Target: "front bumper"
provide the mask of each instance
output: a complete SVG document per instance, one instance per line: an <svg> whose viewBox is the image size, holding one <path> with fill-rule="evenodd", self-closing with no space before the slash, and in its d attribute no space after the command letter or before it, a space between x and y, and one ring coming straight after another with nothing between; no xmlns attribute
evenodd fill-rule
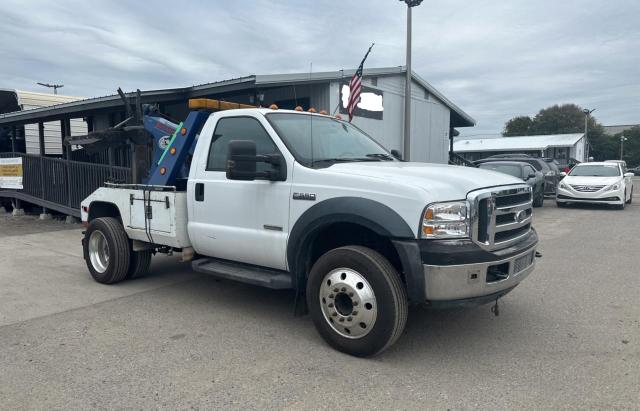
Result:
<svg viewBox="0 0 640 411"><path fill-rule="evenodd" d="M623 204L624 193L624 189L604 191L606 190L604 189L594 192L580 192L575 190L558 187L556 197L556 201L562 203L572 202L581 203L603 204L618 205Z"/></svg>
<svg viewBox="0 0 640 411"><path fill-rule="evenodd" d="M412 303L423 303L435 307L476 306L492 301L509 292L534 270L536 250L538 240L537 233L532 229L528 235L516 244L502 250L488 251L481 248L470 240L449 240L433 241L429 240L413 241L398 241L394 242L403 264L409 297ZM411 258L414 262L416 257L421 263L412 265L406 258Z"/></svg>

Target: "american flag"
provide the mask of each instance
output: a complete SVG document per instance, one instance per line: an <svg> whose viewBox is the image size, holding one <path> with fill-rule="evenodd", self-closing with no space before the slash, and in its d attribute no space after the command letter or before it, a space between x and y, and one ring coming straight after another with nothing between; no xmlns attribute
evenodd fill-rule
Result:
<svg viewBox="0 0 640 411"><path fill-rule="evenodd" d="M370 52L374 44L372 44L369 48L362 61L349 83L349 87L350 91L348 104L347 109L349 117L349 122L353 121L352 120L354 111L355 111L356 107L360 100L361 88L361 80L363 72L363 67L364 63Z"/></svg>

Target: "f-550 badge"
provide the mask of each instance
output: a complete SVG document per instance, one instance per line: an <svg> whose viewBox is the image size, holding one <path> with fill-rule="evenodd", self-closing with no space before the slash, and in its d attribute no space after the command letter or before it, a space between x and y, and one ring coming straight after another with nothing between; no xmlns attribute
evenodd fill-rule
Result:
<svg viewBox="0 0 640 411"><path fill-rule="evenodd" d="M296 200L301 200L316 201L316 194L314 193L302 193L294 192L293 195L293 199Z"/></svg>

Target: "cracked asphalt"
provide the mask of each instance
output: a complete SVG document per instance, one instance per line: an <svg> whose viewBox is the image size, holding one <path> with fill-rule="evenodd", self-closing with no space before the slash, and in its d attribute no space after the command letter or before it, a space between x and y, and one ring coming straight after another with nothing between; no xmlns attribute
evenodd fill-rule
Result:
<svg viewBox="0 0 640 411"><path fill-rule="evenodd" d="M317 335L309 318L292 316L293 295L289 292L266 290L194 273L174 257L156 256L149 277L112 286L99 285L90 278L82 259L80 226L0 214L0 409L337 409L640 409L640 195L625 211L586 206L560 210L548 198L543 209L536 209L534 222L541 239L539 249L544 255L530 277L501 301L500 317L493 316L489 307L441 311L411 309L405 334L389 351L374 359L356 359L331 350Z"/></svg>

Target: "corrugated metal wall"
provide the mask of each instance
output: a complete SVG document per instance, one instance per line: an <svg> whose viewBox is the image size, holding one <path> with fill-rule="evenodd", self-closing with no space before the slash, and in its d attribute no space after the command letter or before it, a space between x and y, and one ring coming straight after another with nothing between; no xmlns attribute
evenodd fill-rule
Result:
<svg viewBox="0 0 640 411"><path fill-rule="evenodd" d="M79 100L81 98L59 95L19 91L17 91L18 101L23 110L50 106L67 102ZM58 155L62 155L62 141L60 127L60 122L46 122L44 126L45 154ZM25 127L25 134L26 150L27 154L40 154L38 124L27 124ZM87 123L81 119L71 119L71 136L82 135L87 133Z"/></svg>
<svg viewBox="0 0 640 411"><path fill-rule="evenodd" d="M449 108L429 94L426 89L414 81L412 87L412 124L411 161L441 163L447 163L448 159L450 118L450 112ZM403 149L404 107L404 75L380 76L375 82L372 78L363 78L363 85L383 92L383 120L379 120L354 116L353 123L369 134L389 150L395 149L402 153ZM332 82L329 86L329 96L332 110L337 106L340 96L340 82Z"/></svg>

